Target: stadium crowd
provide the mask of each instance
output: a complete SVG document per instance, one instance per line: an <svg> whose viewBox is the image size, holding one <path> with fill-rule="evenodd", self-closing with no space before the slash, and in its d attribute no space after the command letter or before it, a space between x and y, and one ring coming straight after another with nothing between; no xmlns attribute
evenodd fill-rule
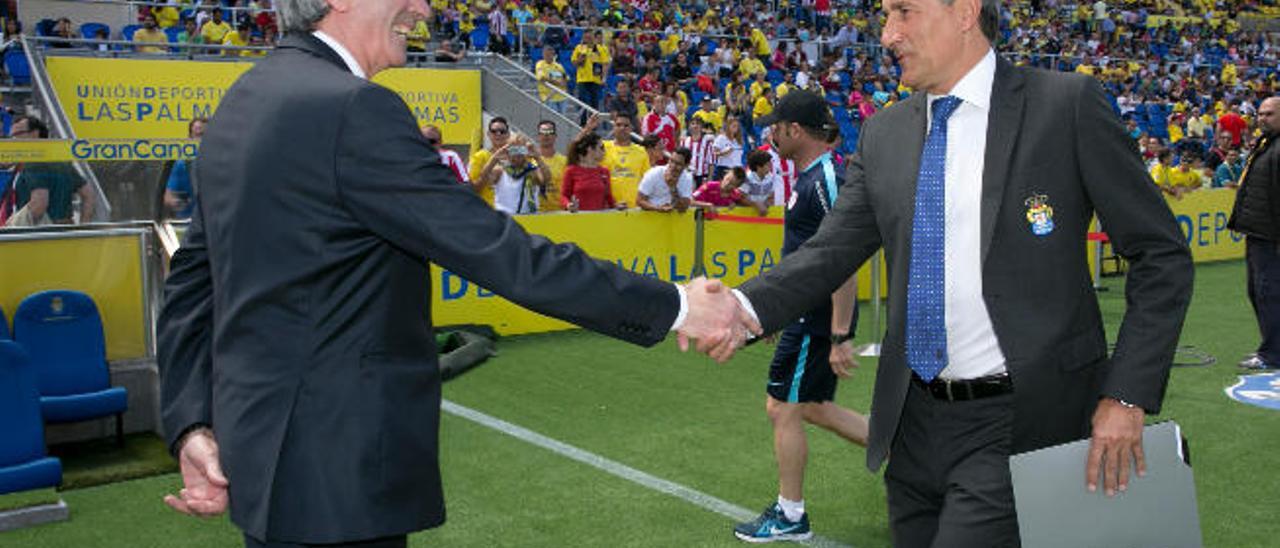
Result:
<svg viewBox="0 0 1280 548"><path fill-rule="evenodd" d="M540 84L539 98L561 112L570 95L644 136L653 136L666 154L645 154L619 131L606 145L603 162L621 202L640 203L634 190L650 167L640 160L646 157L661 165L680 145L690 150L689 171L699 185L745 163L747 150L770 148L766 131L752 121L769 113L776 101L794 89L808 89L826 96L840 127L832 142L844 154L855 148L861 122L912 92L898 82L899 66L879 48L879 3L855 1L747 2L557 2L498 3L436 2L433 32L500 53L526 52ZM1199 188L1234 186L1257 135L1256 104L1278 90L1276 34L1246 28L1245 21L1265 30L1280 12L1272 2L1155 1L1114 3L1006 2L1002 12L1002 53L1019 64L1090 74L1102 82L1148 163L1153 182L1176 198ZM782 181L795 170L774 158L774 175ZM774 203L785 200L785 184ZM559 209L551 198L543 209ZM471 173L479 171L473 155Z"/></svg>
<svg viewBox="0 0 1280 548"><path fill-rule="evenodd" d="M767 131L752 121L770 113L775 103L794 89L809 89L826 97L840 128L831 135L832 148L848 155L856 145L861 122L912 93L898 81L899 68L877 43L881 21L879 2L858 0L707 0L659 2L644 0L431 0L433 19L419 23L405 38L410 51L435 54L437 61L458 60L469 47L525 58L539 82L538 98L559 112L573 99L601 111L601 117L580 119L587 132L613 127L597 146L580 138L567 150L555 149L556 124L540 123L537 137L518 136L500 117L486 127L487 146L476 146L465 163L458 159L455 173L498 207L516 213L637 206L648 209L682 209L699 185L729 177L758 199L741 202L761 210L784 201L796 170L771 151ZM1276 34L1269 32L1280 13L1274 1L1169 0L1075 3L1042 0L1003 2L1000 52L1017 64L1091 74L1102 82L1148 163L1154 183L1176 198L1196 189L1235 185L1256 136L1256 104L1280 89ZM195 4L172 0L138 10L139 24L124 28L116 39L132 40L140 53L164 52L164 42L234 45L274 45L278 28L270 0L203 0ZM674 157L683 159L693 188L683 191L677 177L670 191L681 198L665 208L638 190ZM112 38L103 24L85 23L77 29L69 18L38 23L37 33L55 38ZM747 167L754 149L770 155L771 169L763 179ZM6 36L22 32L21 21L7 19ZM47 47L105 47L52 40Z"/></svg>

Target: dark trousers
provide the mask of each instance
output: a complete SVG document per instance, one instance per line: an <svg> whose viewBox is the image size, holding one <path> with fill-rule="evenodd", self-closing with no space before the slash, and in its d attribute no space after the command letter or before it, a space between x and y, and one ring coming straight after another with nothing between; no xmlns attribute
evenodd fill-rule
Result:
<svg viewBox="0 0 1280 548"><path fill-rule="evenodd" d="M1250 236L1246 238L1246 258L1248 274L1247 283L1249 299L1254 309L1256 318L1261 335L1261 342L1257 350L1259 357L1270 366L1280 365L1280 251L1276 242Z"/></svg>
<svg viewBox="0 0 1280 548"><path fill-rule="evenodd" d="M898 432L892 445L885 477L890 525L894 546L900 548L966 548L1018 547L1020 543L1008 463L1013 420L1013 394L952 403L935 399L913 382L908 391Z"/></svg>
<svg viewBox="0 0 1280 548"><path fill-rule="evenodd" d="M576 83L576 94L578 99L592 108L597 110L601 107L602 95L602 84L583 82ZM582 110L579 121L580 125L585 125L588 115L588 111Z"/></svg>
<svg viewBox="0 0 1280 548"><path fill-rule="evenodd" d="M246 534L244 538L246 548L405 548L407 544L407 535L394 536L377 539L334 544L303 544L261 541Z"/></svg>

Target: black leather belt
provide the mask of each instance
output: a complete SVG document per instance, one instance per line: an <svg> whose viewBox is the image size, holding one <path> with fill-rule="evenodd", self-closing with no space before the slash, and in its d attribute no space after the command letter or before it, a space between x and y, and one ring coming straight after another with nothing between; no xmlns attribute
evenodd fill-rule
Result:
<svg viewBox="0 0 1280 548"><path fill-rule="evenodd" d="M1006 374L963 380L949 380L937 378L927 383L913 372L912 377L912 382L925 390L936 399L948 401L965 401L990 397L1012 393L1013 385L1010 376Z"/></svg>

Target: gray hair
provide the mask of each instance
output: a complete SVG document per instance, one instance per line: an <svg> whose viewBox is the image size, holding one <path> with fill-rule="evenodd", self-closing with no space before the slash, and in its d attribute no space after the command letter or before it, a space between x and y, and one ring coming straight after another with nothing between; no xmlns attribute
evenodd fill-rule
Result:
<svg viewBox="0 0 1280 548"><path fill-rule="evenodd" d="M980 30L993 47L997 45L999 36L1000 15L999 0L981 0L981 8L979 16L979 20ZM941 0L941 2L949 6L953 4L955 0Z"/></svg>
<svg viewBox="0 0 1280 548"><path fill-rule="evenodd" d="M329 13L330 8L326 0L276 0L275 7L279 14L281 30L287 33L308 33L315 29L316 24Z"/></svg>

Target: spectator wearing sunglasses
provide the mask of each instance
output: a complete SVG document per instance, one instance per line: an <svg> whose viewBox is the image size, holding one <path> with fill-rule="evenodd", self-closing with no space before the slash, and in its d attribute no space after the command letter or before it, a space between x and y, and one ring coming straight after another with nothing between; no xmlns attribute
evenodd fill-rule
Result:
<svg viewBox="0 0 1280 548"><path fill-rule="evenodd" d="M537 154L542 164L549 169L550 181L544 188L545 194L540 201L540 211L545 212L558 211L562 210L560 194L567 162L566 156L559 153L556 147L558 132L556 124L549 120L544 120L539 123L536 138Z"/></svg>
<svg viewBox="0 0 1280 548"><path fill-rule="evenodd" d="M473 152L468 161L470 180L474 182L483 180L482 173L485 167L496 152L504 147L510 139L510 128L506 119L502 117L493 117L487 127L487 132L489 147ZM495 202L492 187L480 186L476 190L482 198L491 205Z"/></svg>

